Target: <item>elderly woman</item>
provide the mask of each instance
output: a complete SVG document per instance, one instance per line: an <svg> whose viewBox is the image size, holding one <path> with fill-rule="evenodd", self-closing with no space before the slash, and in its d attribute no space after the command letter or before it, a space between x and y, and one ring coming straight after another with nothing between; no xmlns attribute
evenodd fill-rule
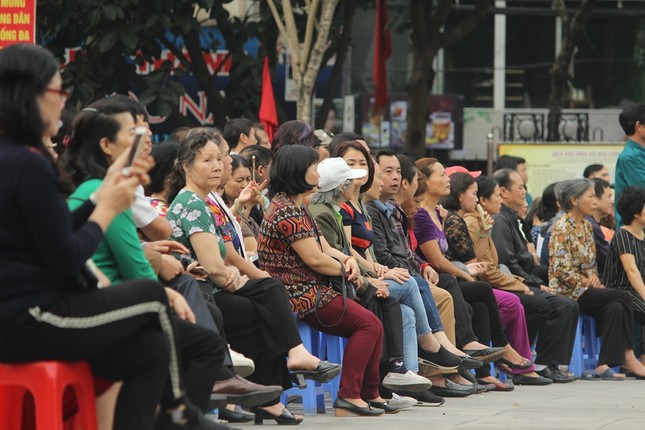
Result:
<svg viewBox="0 0 645 430"><path fill-rule="evenodd" d="M593 214L596 204L596 198L593 182L587 179L575 179L562 182L558 200L565 215L555 223L549 244L550 265L549 270L549 286L558 294L567 296L577 301L581 311L596 319L602 331L601 335L602 343L596 370L596 376L608 380L622 380L625 376L614 373L611 368L620 365L640 377L645 377L645 368L636 358L632 349L632 339L634 312L631 296L627 291L605 288L597 275L595 248L591 224L584 218Z"/></svg>
<svg viewBox="0 0 645 430"><path fill-rule="evenodd" d="M623 226L616 231L610 245L604 279L606 287L627 291L630 295L633 304L635 320L641 325L645 324L645 284L643 280L643 273L645 273L645 236L644 232L645 224L645 189L635 186L625 188L616 204L616 208L622 219ZM645 344L645 330L641 330L641 346ZM645 354L640 357L640 362L645 364Z"/></svg>
<svg viewBox="0 0 645 430"><path fill-rule="evenodd" d="M305 198L315 191L320 177L316 170L319 154L312 148L299 145L289 145L280 149L274 157L270 175L270 193L274 196L262 222L258 248L260 267L285 284L293 312L300 318L320 331L348 338L344 356L339 392L334 404L337 416L345 416L349 413L365 416L372 416L382 414L386 404L379 394L379 365L382 349L383 327L377 317L354 301L345 298L330 287L330 277L344 274L350 282L359 278L360 271L354 258L335 249L328 244L324 237L319 235L317 224L303 205Z"/></svg>
<svg viewBox="0 0 645 430"><path fill-rule="evenodd" d="M485 219L486 224L478 234L477 241L473 240L466 217L471 219L476 213L476 207L478 203L478 184L470 173L456 172L450 175L451 192L441 200L442 206L448 211L445 221L444 228L449 248L447 255L451 260L467 265L474 262L483 262L488 265L489 261L478 258L483 253L487 247L490 231L484 228L492 224L492 219L489 214ZM547 385L550 381L537 375L530 360L532 358L524 307L517 295L494 288L493 293L498 304L500 317L505 333L511 342L505 346L509 350L513 350L511 344L520 352L511 353L515 363L506 358L498 360L498 364L506 370L519 376L514 377L516 383L538 385ZM483 274L490 271L487 266L485 270L478 277L485 281ZM488 372L477 373L479 377L486 377ZM544 312L537 317L544 323ZM492 271L499 271L495 265ZM499 388L505 384L495 384ZM549 303L545 303L547 310Z"/></svg>
<svg viewBox="0 0 645 430"><path fill-rule="evenodd" d="M286 388L290 387L287 370L291 370L293 374L326 382L340 372L339 366L324 362L311 355L303 346L283 286L276 280L253 272L258 278L249 280L237 267L225 264L226 254L236 251L228 248L220 232L214 215L207 201L211 192L219 186L223 173L224 159L228 157L213 140L222 135L210 133L190 132L179 150L177 164L173 170L171 191L177 189L180 184L185 185L172 201L167 216L173 227L173 238L186 246L190 251L191 257L199 262L212 286L215 302L222 311L227 338L234 349L253 359L257 367L250 379L263 384L275 383ZM268 418L284 424L299 424L303 417L294 416L281 403L269 401L262 408L255 408L256 423Z"/></svg>

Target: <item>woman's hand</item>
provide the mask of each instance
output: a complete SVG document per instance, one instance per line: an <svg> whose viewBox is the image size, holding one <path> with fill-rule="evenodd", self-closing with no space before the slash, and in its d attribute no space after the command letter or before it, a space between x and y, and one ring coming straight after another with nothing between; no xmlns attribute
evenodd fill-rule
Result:
<svg viewBox="0 0 645 430"><path fill-rule="evenodd" d="M242 190L240 194L237 198L238 203L242 205L246 205L250 203L254 204L259 203L262 198L262 192L267 185L269 180L264 180L259 186L256 182L252 181Z"/></svg>
<svg viewBox="0 0 645 430"><path fill-rule="evenodd" d="M161 241L147 242L145 245L146 247L161 253L166 254L173 253L183 255L189 255L190 251L182 244L176 241L172 240L159 240Z"/></svg>
<svg viewBox="0 0 645 430"><path fill-rule="evenodd" d="M386 279L394 280L396 283L402 284L406 282L410 279L410 275L408 270L403 268L394 268L388 270L383 277Z"/></svg>
<svg viewBox="0 0 645 430"><path fill-rule="evenodd" d="M488 264L487 262L477 262L475 263L471 263L466 265L468 272L471 276L476 276L481 274L484 273L487 268Z"/></svg>
<svg viewBox="0 0 645 430"><path fill-rule="evenodd" d="M425 280L432 285L436 286L439 279L439 276L437 272L429 265L427 265L423 270L422 274Z"/></svg>
<svg viewBox="0 0 645 430"><path fill-rule="evenodd" d="M542 285L540 286L540 290L551 294L556 294L556 291L548 286Z"/></svg>
<svg viewBox="0 0 645 430"><path fill-rule="evenodd" d="M344 267L346 276L349 281L353 281L359 278L360 274L360 270L357 263L356 258L350 256L345 262Z"/></svg>
<svg viewBox="0 0 645 430"><path fill-rule="evenodd" d="M377 291L376 291L375 295L380 298L385 298L389 297L389 291L387 282L386 282L381 279L368 278L369 282L372 286L376 288Z"/></svg>
<svg viewBox="0 0 645 430"><path fill-rule="evenodd" d="M601 283L597 275L592 275L588 277L583 277L583 286L587 288L604 288L604 287Z"/></svg>
<svg viewBox="0 0 645 430"><path fill-rule="evenodd" d="M373 262L373 266L374 272L377 278L384 277L387 272L388 272L388 267L380 264L376 262Z"/></svg>
<svg viewBox="0 0 645 430"><path fill-rule="evenodd" d="M534 295L533 291L526 285L524 285L525 289L523 293L527 295Z"/></svg>
<svg viewBox="0 0 645 430"><path fill-rule="evenodd" d="M182 319L188 321L192 323L196 323L196 318L190 307L183 296L177 292L167 287L165 288L170 306L177 316Z"/></svg>

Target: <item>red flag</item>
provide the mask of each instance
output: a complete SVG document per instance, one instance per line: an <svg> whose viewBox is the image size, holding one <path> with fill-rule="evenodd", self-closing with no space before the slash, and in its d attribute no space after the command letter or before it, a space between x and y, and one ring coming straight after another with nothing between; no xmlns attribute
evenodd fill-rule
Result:
<svg viewBox="0 0 645 430"><path fill-rule="evenodd" d="M374 111L379 112L381 108L387 104L388 98L386 63L392 52L390 36L389 31L384 30L388 22L386 0L377 0L376 9L376 24L375 22L373 77L375 90L374 99Z"/></svg>
<svg viewBox="0 0 645 430"><path fill-rule="evenodd" d="M259 115L260 123L261 121L264 126L270 142L272 140L274 132L278 125L278 119L269 66L268 57L265 55L263 69L262 88L261 101Z"/></svg>

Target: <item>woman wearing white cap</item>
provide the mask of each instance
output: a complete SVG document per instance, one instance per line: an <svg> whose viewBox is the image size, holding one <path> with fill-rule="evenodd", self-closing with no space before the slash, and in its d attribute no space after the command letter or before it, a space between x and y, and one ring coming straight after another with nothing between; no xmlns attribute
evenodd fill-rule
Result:
<svg viewBox="0 0 645 430"><path fill-rule="evenodd" d="M318 153L312 148L299 145L287 145L278 150L273 160L270 176L269 192L273 197L260 228L258 251L261 268L285 284L292 308L296 315L320 331L348 338L343 360L343 366L338 396L334 403L337 416L345 416L349 413L365 416L382 415L385 401L379 395L379 365L382 349L383 327L378 318L353 300L344 298L330 287L330 277L339 276L343 272L349 282L359 279L360 271L355 259L331 247L323 237L319 235L316 223L304 206L305 199L317 189L320 176L316 169L319 159Z"/></svg>

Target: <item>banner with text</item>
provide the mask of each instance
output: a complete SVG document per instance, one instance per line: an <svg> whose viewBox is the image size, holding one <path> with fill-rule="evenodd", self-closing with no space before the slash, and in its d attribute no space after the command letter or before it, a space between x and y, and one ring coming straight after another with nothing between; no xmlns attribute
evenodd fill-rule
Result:
<svg viewBox="0 0 645 430"><path fill-rule="evenodd" d="M22 43L27 43L34 44L36 36L36 0L0 0L0 49L13 44Z"/></svg>

